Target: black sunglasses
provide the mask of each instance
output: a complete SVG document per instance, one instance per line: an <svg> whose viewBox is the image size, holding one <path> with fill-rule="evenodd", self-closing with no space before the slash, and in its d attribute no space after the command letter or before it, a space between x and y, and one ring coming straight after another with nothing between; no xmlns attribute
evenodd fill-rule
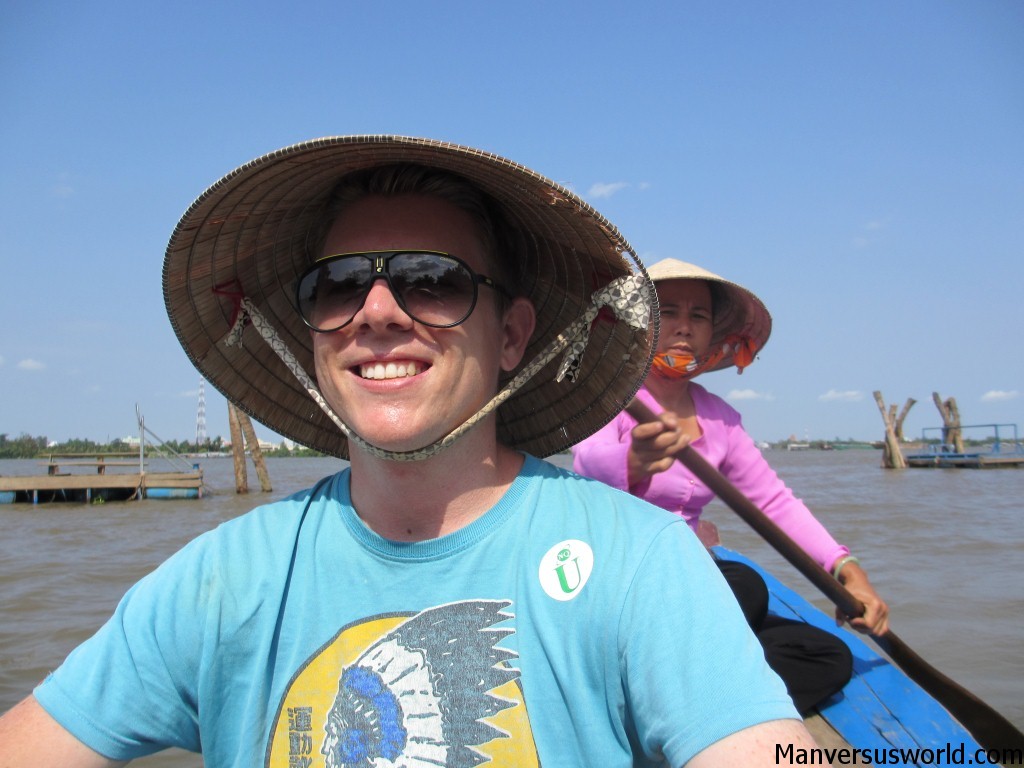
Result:
<svg viewBox="0 0 1024 768"><path fill-rule="evenodd" d="M476 273L462 260L442 252L422 250L418 251L377 251L339 254L321 258L302 274L297 285L297 307L305 324L317 332L333 332L348 325L362 306L373 284L383 278L401 309L415 321L430 327L445 328L456 326L464 322L474 310L478 293L478 285L485 285L507 296L507 291L488 277Z"/></svg>

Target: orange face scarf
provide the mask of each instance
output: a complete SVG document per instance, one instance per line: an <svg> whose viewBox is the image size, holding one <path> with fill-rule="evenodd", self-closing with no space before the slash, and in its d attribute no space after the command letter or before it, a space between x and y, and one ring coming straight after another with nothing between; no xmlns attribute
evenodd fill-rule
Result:
<svg viewBox="0 0 1024 768"><path fill-rule="evenodd" d="M712 368L731 353L739 374L753 362L757 350L752 339L735 335L729 335L718 348L711 351L699 361L689 354L669 353L657 353L652 363L652 371L666 378L688 380Z"/></svg>

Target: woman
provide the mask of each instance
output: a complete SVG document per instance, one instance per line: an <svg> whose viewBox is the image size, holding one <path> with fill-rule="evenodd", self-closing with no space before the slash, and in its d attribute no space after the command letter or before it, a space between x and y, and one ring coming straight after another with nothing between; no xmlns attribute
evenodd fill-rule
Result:
<svg viewBox="0 0 1024 768"><path fill-rule="evenodd" d="M603 429L574 447L574 470L631 493L684 517L708 547L716 542L713 525L699 520L704 507L714 495L673 456L687 443L710 462L865 605L864 616L851 619L837 612L837 621L847 620L858 630L881 636L888 629L888 608L849 549L838 544L807 508L775 474L742 426L739 414L722 400L691 380L700 374L734 365L742 372L767 341L772 318L755 294L695 265L668 258L648 270L657 290L661 313L661 330L652 370L638 396L659 418L640 425L624 411ZM821 629L767 615L768 589L756 571L738 562L719 561L719 565L765 649L768 661L783 679L802 714L840 689L850 678L852 660L844 643Z"/></svg>

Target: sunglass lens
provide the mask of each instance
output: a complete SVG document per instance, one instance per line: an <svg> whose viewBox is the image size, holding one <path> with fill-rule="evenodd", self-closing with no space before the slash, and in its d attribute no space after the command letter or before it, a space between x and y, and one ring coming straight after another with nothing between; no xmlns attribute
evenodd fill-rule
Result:
<svg viewBox="0 0 1024 768"><path fill-rule="evenodd" d="M308 324L316 330L330 331L341 327L350 321L358 310L366 295L372 269L370 259L360 256L331 260L308 273L300 283L298 299L300 312Z"/></svg>
<svg viewBox="0 0 1024 768"><path fill-rule="evenodd" d="M438 326L455 325L465 320L473 308L475 283L471 273L457 260L437 254L421 253L402 253L393 257L389 265L392 284L406 311L415 319L424 324Z"/></svg>

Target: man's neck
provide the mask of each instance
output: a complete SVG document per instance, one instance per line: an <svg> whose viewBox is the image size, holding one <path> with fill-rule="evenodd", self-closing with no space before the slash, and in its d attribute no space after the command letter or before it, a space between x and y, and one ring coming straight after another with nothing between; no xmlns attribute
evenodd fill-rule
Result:
<svg viewBox="0 0 1024 768"><path fill-rule="evenodd" d="M420 541L444 536L470 524L497 503L519 473L523 463L522 454L493 442L490 447L481 444L480 436L471 433L432 458L416 461L395 461L382 459L354 450L351 457L351 498L357 513L367 526L383 537L396 541Z"/></svg>

